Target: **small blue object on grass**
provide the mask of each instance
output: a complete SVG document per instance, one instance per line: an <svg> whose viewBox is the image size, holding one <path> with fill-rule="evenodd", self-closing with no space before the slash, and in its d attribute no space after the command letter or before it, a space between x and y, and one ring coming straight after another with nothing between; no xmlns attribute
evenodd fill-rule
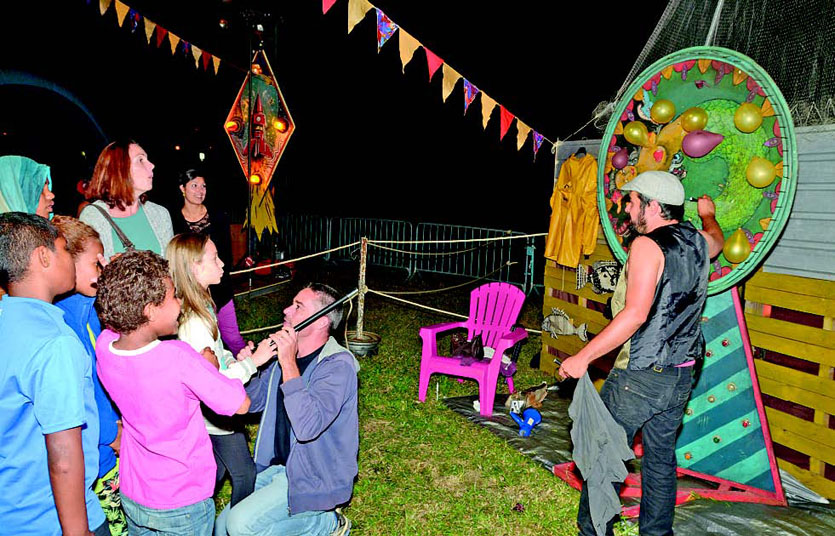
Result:
<svg viewBox="0 0 835 536"><path fill-rule="evenodd" d="M530 436L532 429L542 421L542 417L539 411L534 408L527 408L523 413L521 417L517 414L511 412L510 415L519 426L519 436L526 437Z"/></svg>

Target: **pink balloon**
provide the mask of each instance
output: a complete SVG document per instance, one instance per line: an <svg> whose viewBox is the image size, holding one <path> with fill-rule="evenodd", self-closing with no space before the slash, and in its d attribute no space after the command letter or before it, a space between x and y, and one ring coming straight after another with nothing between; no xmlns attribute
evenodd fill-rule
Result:
<svg viewBox="0 0 835 536"><path fill-rule="evenodd" d="M686 135L682 141L682 149L685 154L692 158L699 158L708 154L723 141L724 137L723 135L702 130L694 130Z"/></svg>
<svg viewBox="0 0 835 536"><path fill-rule="evenodd" d="M628 165L628 152L626 148L622 148L612 156L612 164L614 168L618 169L622 169Z"/></svg>

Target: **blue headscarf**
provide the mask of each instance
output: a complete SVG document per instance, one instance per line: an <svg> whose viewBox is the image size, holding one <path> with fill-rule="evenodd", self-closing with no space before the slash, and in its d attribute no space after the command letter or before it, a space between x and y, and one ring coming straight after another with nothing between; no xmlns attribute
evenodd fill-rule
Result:
<svg viewBox="0 0 835 536"><path fill-rule="evenodd" d="M0 213L7 212L25 212L35 214L45 182L47 182L51 191L52 187L49 165L40 164L29 158L21 156L1 156L0 161Z"/></svg>

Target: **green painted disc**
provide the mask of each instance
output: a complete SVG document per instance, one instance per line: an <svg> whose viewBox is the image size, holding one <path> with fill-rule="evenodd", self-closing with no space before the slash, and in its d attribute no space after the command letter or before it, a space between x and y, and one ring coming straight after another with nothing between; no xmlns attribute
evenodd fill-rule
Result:
<svg viewBox="0 0 835 536"><path fill-rule="evenodd" d="M598 175L598 205L605 236L617 259L624 263L627 254L624 245L631 233L622 193L617 189L640 172L651 170L669 171L681 179L688 199L710 194L716 205L716 218L726 238L729 260L724 252L712 262L708 292L712 295L737 285L760 265L777 240L788 219L796 190L797 154L793 122L785 100L774 82L753 60L735 51L717 47L693 47L676 52L656 62L635 79L616 106L604 134L600 155ZM695 202L686 201L684 219L701 228ZM713 141L722 140L705 154L699 154L711 145L693 141L709 139L696 130L706 131ZM640 136L644 126L648 134Z"/></svg>

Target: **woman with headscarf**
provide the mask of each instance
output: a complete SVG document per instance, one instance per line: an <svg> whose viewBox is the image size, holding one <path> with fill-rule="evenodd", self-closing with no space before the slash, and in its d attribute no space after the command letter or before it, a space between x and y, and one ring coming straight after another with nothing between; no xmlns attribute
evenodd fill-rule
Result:
<svg viewBox="0 0 835 536"><path fill-rule="evenodd" d="M147 192L152 189L154 164L150 162L144 149L132 140L112 142L103 149L97 161L87 191L88 200L96 200L81 211L79 219L94 228L100 236L106 258L129 249L125 238L138 250L150 250L162 256L173 235L171 218L167 209L147 200Z"/></svg>
<svg viewBox="0 0 835 536"><path fill-rule="evenodd" d="M46 218L51 216L55 196L51 191L51 181L50 168L44 164L40 164L29 158L21 156L1 156L0 161L0 213L9 212L24 212L36 214Z"/></svg>

